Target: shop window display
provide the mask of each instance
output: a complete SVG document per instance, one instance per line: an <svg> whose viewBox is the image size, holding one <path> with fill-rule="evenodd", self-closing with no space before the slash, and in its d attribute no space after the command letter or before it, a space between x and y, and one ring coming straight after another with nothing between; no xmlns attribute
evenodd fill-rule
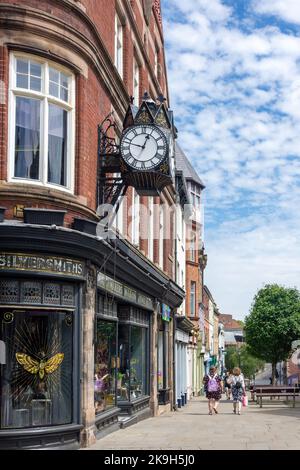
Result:
<svg viewBox="0 0 300 470"><path fill-rule="evenodd" d="M146 328L124 324L119 326L119 357L120 361L119 378L117 390L117 396L119 400L132 400L147 395L147 373L148 367L147 363L148 359L148 345L147 336L148 332Z"/></svg>
<svg viewBox="0 0 300 470"><path fill-rule="evenodd" d="M96 414L100 413L115 406L116 402L116 397L115 393L118 363L116 356L116 340L117 326L116 322L111 322L97 318L96 323L95 361L94 388L95 410Z"/></svg>
<svg viewBox="0 0 300 470"><path fill-rule="evenodd" d="M0 338L5 345L5 360L1 367L1 428L18 428L67 424L72 422L73 356L73 313L65 312L30 310L19 310L7 311L1 310L0 314L1 328Z"/></svg>

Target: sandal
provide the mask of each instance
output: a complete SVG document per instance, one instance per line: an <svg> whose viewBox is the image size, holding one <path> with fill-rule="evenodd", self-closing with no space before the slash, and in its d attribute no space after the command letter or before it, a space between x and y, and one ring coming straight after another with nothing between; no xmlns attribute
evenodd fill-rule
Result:
<svg viewBox="0 0 300 470"><path fill-rule="evenodd" d="M209 411L209 415L212 415L212 413L213 412Z"/></svg>

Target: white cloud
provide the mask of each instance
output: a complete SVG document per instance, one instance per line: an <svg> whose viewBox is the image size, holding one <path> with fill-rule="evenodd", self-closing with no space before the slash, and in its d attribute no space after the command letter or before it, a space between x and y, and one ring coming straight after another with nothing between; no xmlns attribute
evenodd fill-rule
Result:
<svg viewBox="0 0 300 470"><path fill-rule="evenodd" d="M243 20L237 17L235 11L221 0L167 0L164 12L167 17L164 28L169 66L169 83L172 102L179 130L179 139L206 184L206 242L209 258L207 272L207 281L222 311L240 316L249 309L250 300L258 287L264 282L276 281L300 286L299 276L300 252L295 241L300 235L300 223L297 219L300 196L299 184L300 180L299 162L300 158L299 132L300 126L300 36L280 29L280 23L270 22L262 27L257 26L252 8ZM273 13L285 19L291 14L300 24L300 2L263 0L255 4L256 14ZM278 232L281 238L279 251ZM290 245L284 250L284 244Z"/></svg>
<svg viewBox="0 0 300 470"><path fill-rule="evenodd" d="M283 20L291 23L300 24L300 4L299 0L255 0L253 3L253 7L257 13L264 14L274 15L279 17Z"/></svg>

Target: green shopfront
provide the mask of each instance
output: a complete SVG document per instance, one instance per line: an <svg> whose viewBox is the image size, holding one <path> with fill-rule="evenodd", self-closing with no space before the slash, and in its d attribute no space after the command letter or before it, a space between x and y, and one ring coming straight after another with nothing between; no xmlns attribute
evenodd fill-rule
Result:
<svg viewBox="0 0 300 470"><path fill-rule="evenodd" d="M121 416L121 423L133 415L150 415L149 403L150 395L150 328L154 307L154 300L133 288L114 279L100 272L97 278L98 296L95 347L95 397L96 421L100 430L102 421L101 412L114 407Z"/></svg>

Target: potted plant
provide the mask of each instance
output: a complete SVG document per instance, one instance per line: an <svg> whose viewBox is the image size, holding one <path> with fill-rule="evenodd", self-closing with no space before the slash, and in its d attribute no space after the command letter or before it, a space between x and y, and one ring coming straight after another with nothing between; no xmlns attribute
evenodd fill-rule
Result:
<svg viewBox="0 0 300 470"><path fill-rule="evenodd" d="M48 225L52 225L63 226L64 222L64 218L67 211L63 210L59 210L40 208L24 208L24 222L28 224Z"/></svg>
<svg viewBox="0 0 300 470"><path fill-rule="evenodd" d="M6 208L4 207L0 207L0 222L3 222L4 220L4 215Z"/></svg>
<svg viewBox="0 0 300 470"><path fill-rule="evenodd" d="M97 224L99 223L92 221L91 221L87 219L76 217L74 217L73 225L73 229L79 231L87 233L92 235L96 235Z"/></svg>

